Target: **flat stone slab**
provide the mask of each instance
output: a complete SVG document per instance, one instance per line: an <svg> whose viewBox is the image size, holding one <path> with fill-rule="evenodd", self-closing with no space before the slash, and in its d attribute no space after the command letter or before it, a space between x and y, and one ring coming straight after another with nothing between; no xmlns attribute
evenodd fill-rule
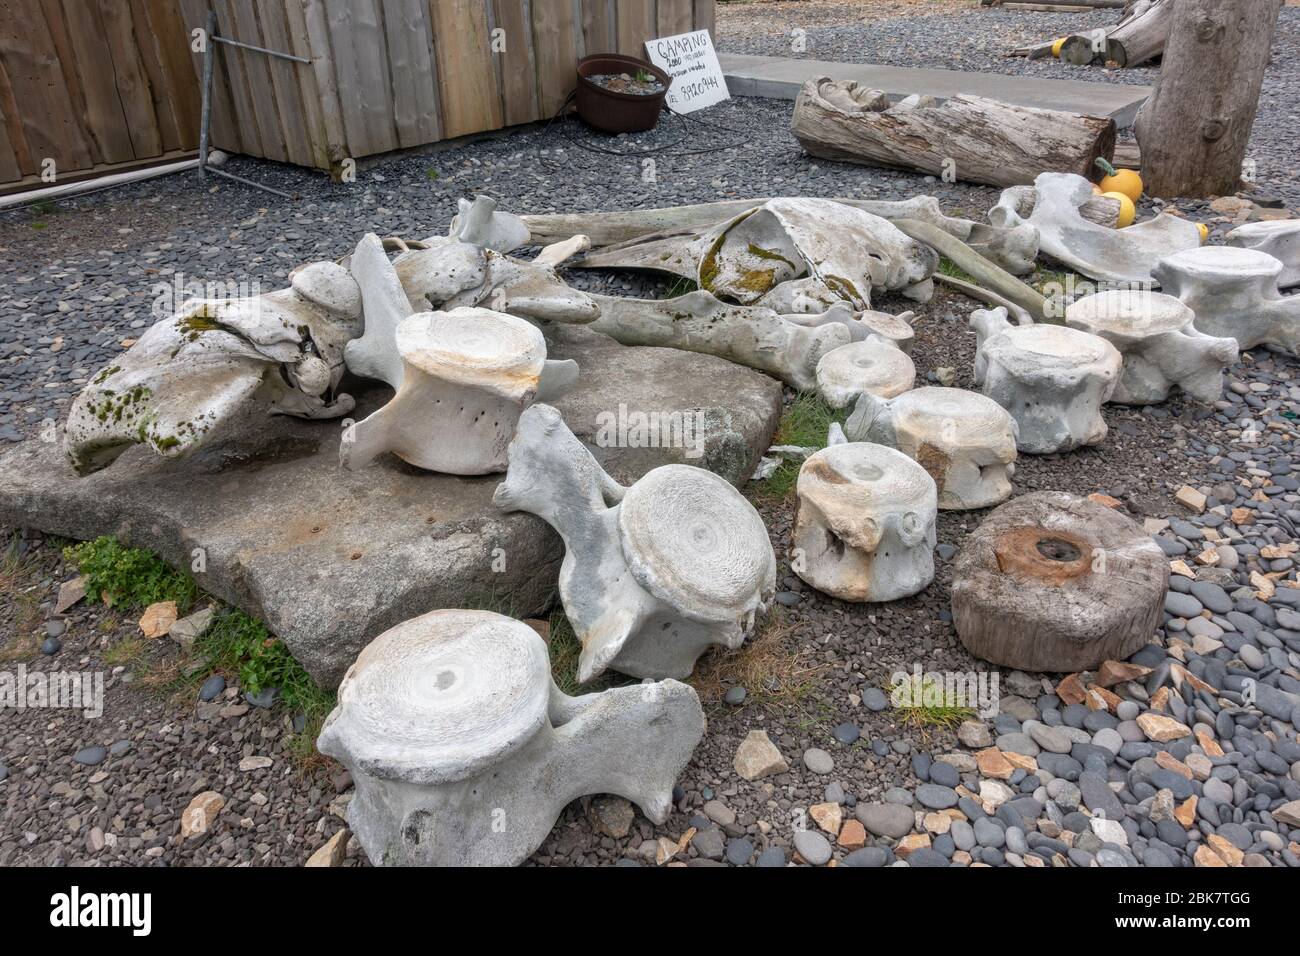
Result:
<svg viewBox="0 0 1300 956"><path fill-rule="evenodd" d="M85 540L112 534L128 545L153 549L176 567L191 571L200 548L206 570L192 574L203 589L263 620L320 684L335 687L361 648L379 633L411 617L441 608L493 609L523 618L541 613L552 604L563 550L559 537L540 519L526 513L502 514L490 502L501 475L466 478L423 472L390 455L355 473L337 466L341 423L266 416L255 409L245 426L186 459L167 461L137 446L108 468L84 478L75 477L59 444L29 440L0 455L0 523ZM664 463L683 462L709 468L736 484L743 483L770 442L781 411L781 385L772 378L716 357L662 348L627 347L589 329L561 329L550 355L578 360L582 370L579 387L554 405L610 473L625 483ZM637 431L638 413L660 413L660 435L672 439L672 412L702 415L702 455L693 447L643 447L656 438ZM380 385L357 391L357 420L388 400L392 390Z"/></svg>
<svg viewBox="0 0 1300 956"><path fill-rule="evenodd" d="M912 94L930 95L942 99L959 94L975 95L1022 106L1066 111L1114 119L1119 127L1130 126L1140 105L1152 93L1152 87L936 69L929 69L740 54L718 54L729 91L735 96L755 96L793 100L806 80L823 75L839 80L853 80L866 87L884 91L894 102Z"/></svg>

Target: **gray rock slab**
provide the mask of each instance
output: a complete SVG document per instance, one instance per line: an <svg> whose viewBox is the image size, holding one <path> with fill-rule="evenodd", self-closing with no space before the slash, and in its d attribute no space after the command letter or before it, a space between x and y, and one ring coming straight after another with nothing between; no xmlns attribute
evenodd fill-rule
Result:
<svg viewBox="0 0 1300 956"><path fill-rule="evenodd" d="M854 80L866 88L882 90L895 102L911 94L927 94L942 100L957 94L975 95L1029 107L1059 110L1112 118L1121 127L1131 124L1141 103L1150 95L1152 87L950 70L836 62L811 59L723 53L718 55L729 91L733 96L756 96L793 100L806 80L824 75L838 80Z"/></svg>
<svg viewBox="0 0 1300 956"><path fill-rule="evenodd" d="M263 620L318 682L333 687L365 643L401 621L439 608L489 608L525 618L551 606L562 553L560 538L535 515L500 513L490 502L501 475L468 478L431 474L386 455L368 469L349 471L337 467L341 423L265 416L259 410L243 429L233 428L188 459L163 460L141 446L128 451L111 467L81 479L72 472L59 443L23 442L0 456L0 526L29 527L83 541L110 534L128 545L154 550L175 567L189 570L200 548L207 568L194 576L203 589ZM583 371L577 389L553 404L610 474L627 483L656 466L679 461L704 467L742 485L773 435L781 410L781 385L768 376L715 357L669 349L623 346L598 333L576 327L560 331L550 356L577 359ZM598 441L602 426L617 420L621 404L630 413L704 412L704 452L674 447L619 447ZM356 420L383 404L392 393L386 387L349 384L358 401Z"/></svg>

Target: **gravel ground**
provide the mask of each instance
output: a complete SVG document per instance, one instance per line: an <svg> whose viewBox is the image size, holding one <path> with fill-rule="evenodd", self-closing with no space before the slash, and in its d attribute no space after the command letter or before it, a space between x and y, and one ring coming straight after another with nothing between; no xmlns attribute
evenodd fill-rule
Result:
<svg viewBox="0 0 1300 956"><path fill-rule="evenodd" d="M955 637L948 611L949 558L982 514L942 514L937 581L915 598L883 606L849 606L807 590L785 563L791 508L753 490L781 560L781 610L752 652L703 662L696 679L710 716L708 733L682 777L676 813L659 828L615 801L579 801L570 807L532 862L554 865L652 862L656 852L693 865L730 862L838 861L845 864L974 865L1300 865L1299 618L1291 544L1300 509L1297 364L1290 358L1258 350L1231 371L1219 404L1105 409L1111 432L1103 445L1067 455L1020 459L1015 488L1112 494L1132 516L1171 522L1159 535L1170 555L1197 554L1214 538L1216 565L1188 560L1198 579L1175 578L1164 626L1134 659L1153 672L1118 688L1118 714L1064 706L1040 676L1001 672L1001 714L954 730L905 725L881 693L896 670L981 671ZM156 285L184 281L256 282L271 290L300 262L346 254L363 230L417 237L444 230L458 197L487 191L518 212L620 208L768 194L850 195L892 199L930 191L952 212L977 215L996 198L993 189L928 182L909 174L807 161L788 134L790 104L747 99L710 111L708 131L675 119L639 143L669 144L690 133L717 145L744 138L734 150L691 156L655 155L655 182L644 181L643 155L615 157L578 150L554 129L520 131L364 167L356 184L333 186L301 171L238 159L234 171L301 194L292 204L240 187L182 175L0 219L0 442L36 434L44 419L60 420L80 385L155 318ZM0 754L0 864L299 864L340 829L350 781L336 766L292 757L292 714L247 706L234 682L212 703L161 696L142 685L179 652L162 640L124 658L135 624L87 603L53 615L58 584L70 576L49 541L21 538L22 561L4 569L0 634L9 641L3 665L107 671L105 716L97 721L36 710L7 714ZM969 387L974 339L962 323L972 303L943 291L918 311L915 359L922 376L944 367ZM1219 689L1198 695L1185 675L1164 707L1190 733L1153 747L1134 719L1174 677L1173 662ZM789 768L753 782L738 777L732 762L747 733L763 729ZM203 835L181 837L181 815L198 793L219 792L225 803ZM970 753L990 745L1025 757L1004 782L980 771ZM573 281L631 293L665 286L619 275ZM1206 491L1209 511L1193 515L1172 500L1184 483ZM1226 230L1228 224L1204 203L1178 203L1184 212ZM1262 601L1251 573L1274 574L1276 594ZM93 767L72 758L97 745L108 750ZM33 647L51 635L60 645L48 662ZM916 305L886 300L877 306L893 313ZM362 863L353 841L347 862Z"/></svg>

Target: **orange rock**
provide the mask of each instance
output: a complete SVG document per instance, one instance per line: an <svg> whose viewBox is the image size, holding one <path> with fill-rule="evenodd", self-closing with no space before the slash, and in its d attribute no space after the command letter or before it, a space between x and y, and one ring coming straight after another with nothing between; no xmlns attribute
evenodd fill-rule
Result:
<svg viewBox="0 0 1300 956"><path fill-rule="evenodd" d="M1197 797L1192 795L1174 809L1173 814L1176 820L1186 829L1191 827L1195 820L1195 814L1197 803Z"/></svg>
<svg viewBox="0 0 1300 956"><path fill-rule="evenodd" d="M1005 759L1018 769L1023 769L1030 773L1036 772L1038 768L1036 760L1032 757L1008 751L1003 753Z"/></svg>
<svg viewBox="0 0 1300 956"><path fill-rule="evenodd" d="M1171 670L1176 684L1180 685L1183 680L1191 684L1194 690L1202 690L1212 695L1217 695L1218 689L1213 687L1180 665L1172 665Z"/></svg>
<svg viewBox="0 0 1300 956"><path fill-rule="evenodd" d="M1106 710L1112 713L1116 711L1121 700L1116 694L1102 687L1095 686L1089 689L1085 703L1090 710Z"/></svg>
<svg viewBox="0 0 1300 956"><path fill-rule="evenodd" d="M994 746L977 752L974 755L980 772L983 776L1006 780L1015 772L1015 767L1004 753Z"/></svg>
<svg viewBox="0 0 1300 956"><path fill-rule="evenodd" d="M166 635L178 618L178 610L175 601L165 601L150 605L139 620L139 627L145 639L154 639Z"/></svg>
<svg viewBox="0 0 1300 956"><path fill-rule="evenodd" d="M1097 684L1104 688L1108 688L1127 681L1141 680L1151 673L1151 668L1126 662L1107 660L1102 663L1097 672Z"/></svg>
<svg viewBox="0 0 1300 956"><path fill-rule="evenodd" d="M831 835L835 835L839 832L842 819L842 810L841 805L833 801L814 805L809 810L809 814L820 828L825 832Z"/></svg>
<svg viewBox="0 0 1300 956"><path fill-rule="evenodd" d="M1119 500L1111 496L1101 493L1092 493L1087 496L1088 500L1101 504L1109 508L1118 510L1123 508L1123 503Z"/></svg>
<svg viewBox="0 0 1300 956"><path fill-rule="evenodd" d="M1215 867L1222 868L1227 867L1228 864L1206 844L1202 844L1196 851L1194 855L1194 865L1197 867Z"/></svg>
<svg viewBox="0 0 1300 956"><path fill-rule="evenodd" d="M1190 768L1181 761L1174 757L1166 751L1162 750L1156 752L1155 761L1158 766L1172 771L1179 774L1188 780L1192 779L1193 774Z"/></svg>
<svg viewBox="0 0 1300 956"><path fill-rule="evenodd" d="M1225 756L1222 748L1214 737L1206 731L1202 730L1197 732L1195 736L1206 756L1211 757L1218 757Z"/></svg>
<svg viewBox="0 0 1300 956"><path fill-rule="evenodd" d="M1206 843L1227 865L1232 867L1241 866L1244 860L1244 853L1223 837L1216 834L1210 834L1206 839Z"/></svg>
<svg viewBox="0 0 1300 956"><path fill-rule="evenodd" d="M912 852L917 849L931 847L930 835L922 833L913 833L902 838L894 849L895 855L904 859Z"/></svg>
<svg viewBox="0 0 1300 956"><path fill-rule="evenodd" d="M1149 740L1160 742L1167 742L1180 739L1191 734L1190 729L1185 725L1172 718L1158 714L1148 712L1139 715L1136 721Z"/></svg>
<svg viewBox="0 0 1300 956"><path fill-rule="evenodd" d="M1163 712L1166 708L1169 691L1168 686L1161 686L1151 698L1150 703L1150 710Z"/></svg>
<svg viewBox="0 0 1300 956"><path fill-rule="evenodd" d="M1086 693L1079 674L1075 673L1063 678L1056 686L1056 694L1065 705L1083 703Z"/></svg>
<svg viewBox="0 0 1300 956"><path fill-rule="evenodd" d="M1232 508L1231 515L1231 520L1236 525L1250 524L1252 522L1254 513L1251 509L1247 509L1243 507Z"/></svg>
<svg viewBox="0 0 1300 956"><path fill-rule="evenodd" d="M844 823L838 837L838 843L842 847L851 851L865 846L867 835L864 827L857 819L851 819Z"/></svg>

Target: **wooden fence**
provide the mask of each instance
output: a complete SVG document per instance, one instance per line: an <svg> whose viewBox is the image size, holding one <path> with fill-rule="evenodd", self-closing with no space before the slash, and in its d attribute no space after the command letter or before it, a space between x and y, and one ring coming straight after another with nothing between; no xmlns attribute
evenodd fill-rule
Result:
<svg viewBox="0 0 1300 956"><path fill-rule="evenodd" d="M189 155L197 148L202 54L191 52L191 31L205 26L209 9L216 12L220 36L310 59L309 66L226 45L218 48L213 84L212 145L226 151L339 172L345 161L550 117L560 108L574 84L574 60L588 53L615 51L643 56L645 39L714 26L714 0L0 0L0 191L40 185L41 159L53 157L61 180Z"/></svg>
<svg viewBox="0 0 1300 956"><path fill-rule="evenodd" d="M59 182L196 155L201 96L188 53L188 38L177 6L167 0L0 0L0 192L47 185L41 174L54 174Z"/></svg>

